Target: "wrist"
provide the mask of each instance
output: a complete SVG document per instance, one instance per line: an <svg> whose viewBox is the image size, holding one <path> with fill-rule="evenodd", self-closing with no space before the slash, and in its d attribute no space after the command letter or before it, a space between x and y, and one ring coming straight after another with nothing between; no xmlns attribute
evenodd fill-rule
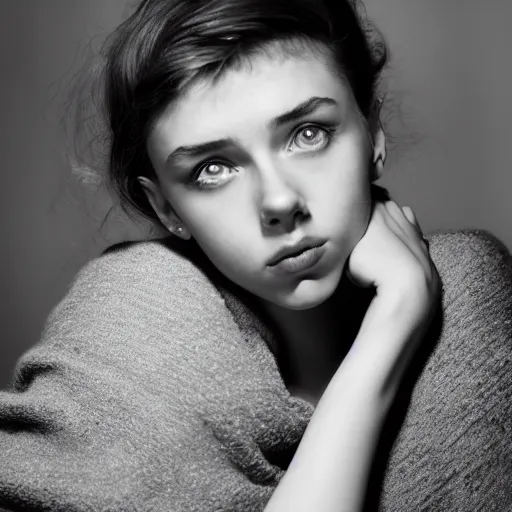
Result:
<svg viewBox="0 0 512 512"><path fill-rule="evenodd" d="M402 377L397 370L397 362L401 359L398 355L393 355L388 351L382 351L361 345L354 344L331 381L332 386L338 389L339 396L350 397L360 406L363 402L373 409L378 417L384 418L394 400ZM355 341L364 341L360 339Z"/></svg>
<svg viewBox="0 0 512 512"><path fill-rule="evenodd" d="M352 374L355 382L366 380L365 384L367 392L372 392L379 396L384 403L389 405L393 399L405 371L424 335L426 322L416 316L416 306L405 300L402 295L387 295L385 300L376 298L371 303L359 332L343 364L350 365Z"/></svg>
<svg viewBox="0 0 512 512"><path fill-rule="evenodd" d="M400 282L378 288L374 300L371 305L375 310L374 315L376 322L383 324L391 324L405 332L414 332L421 329L428 323L433 304L432 303L432 295L429 290L428 284L425 280L419 279L404 280Z"/></svg>

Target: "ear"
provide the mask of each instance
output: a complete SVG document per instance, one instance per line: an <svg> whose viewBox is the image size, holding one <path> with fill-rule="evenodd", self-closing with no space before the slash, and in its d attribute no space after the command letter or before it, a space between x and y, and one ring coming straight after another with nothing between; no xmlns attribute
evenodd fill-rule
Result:
<svg viewBox="0 0 512 512"><path fill-rule="evenodd" d="M386 137L381 122L377 119L373 124L372 132L373 150L373 158L372 175L371 177L372 181L376 181L382 177L387 154L386 143Z"/></svg>
<svg viewBox="0 0 512 512"><path fill-rule="evenodd" d="M145 177L139 176L137 179L141 185L145 193L147 198L162 224L173 234L185 240L189 240L191 236L190 232L179 218L170 205L168 201L162 193L159 185L153 181Z"/></svg>

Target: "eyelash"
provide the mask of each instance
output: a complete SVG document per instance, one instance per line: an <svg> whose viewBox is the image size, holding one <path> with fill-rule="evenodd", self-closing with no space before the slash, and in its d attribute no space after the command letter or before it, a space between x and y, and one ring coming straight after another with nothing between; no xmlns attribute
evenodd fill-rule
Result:
<svg viewBox="0 0 512 512"><path fill-rule="evenodd" d="M219 180L215 178L210 178L210 182L215 180L215 183L209 183L199 180L198 178L203 170L209 165L215 164L223 166L230 167L230 164L221 159L217 159L211 158L197 166L193 174L192 185L200 189L208 189L217 187ZM336 130L336 128L332 126L322 126L310 123L297 127L293 132L291 144L295 141L300 133L308 129L320 130L326 135L327 139L325 145L320 149L322 150L328 147ZM237 169L232 167L236 173ZM309 150L303 150L307 152ZM287 149L288 150L290 145L289 145Z"/></svg>
<svg viewBox="0 0 512 512"><path fill-rule="evenodd" d="M322 126L312 123L308 123L301 126L294 130L292 138L292 143L296 141L300 133L308 129L319 130L324 133L327 138L325 144L319 149L312 148L312 151L317 151L325 149L329 146L332 138L336 131L336 128L333 126ZM309 150L303 150L307 152Z"/></svg>
<svg viewBox="0 0 512 512"><path fill-rule="evenodd" d="M215 188L218 184L219 180L215 178L209 178L210 181L215 181L215 183L208 183L204 180L199 180L198 178L203 170L210 165L217 165L229 167L237 171L238 169L230 164L219 158L220 159L211 158L197 166L193 174L192 185L198 188L203 189Z"/></svg>

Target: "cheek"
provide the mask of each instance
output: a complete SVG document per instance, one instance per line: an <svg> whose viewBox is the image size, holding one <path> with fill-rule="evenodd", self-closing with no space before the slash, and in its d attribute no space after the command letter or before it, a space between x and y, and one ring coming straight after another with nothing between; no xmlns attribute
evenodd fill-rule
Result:
<svg viewBox="0 0 512 512"><path fill-rule="evenodd" d="M368 212L371 207L371 185L369 177L366 155L360 151L354 151L351 147L346 150L337 152L328 164L330 177L322 182L322 186L316 195L315 202L316 210L335 232L341 230L360 231L363 224L365 229Z"/></svg>
<svg viewBox="0 0 512 512"><path fill-rule="evenodd" d="M228 209L223 209L222 205L230 201L222 201L216 208L195 209L193 215L184 216L185 223L189 228L193 237L206 255L220 270L229 269L236 271L251 265L251 261L255 259L254 241L255 237L254 230L246 214L233 206Z"/></svg>

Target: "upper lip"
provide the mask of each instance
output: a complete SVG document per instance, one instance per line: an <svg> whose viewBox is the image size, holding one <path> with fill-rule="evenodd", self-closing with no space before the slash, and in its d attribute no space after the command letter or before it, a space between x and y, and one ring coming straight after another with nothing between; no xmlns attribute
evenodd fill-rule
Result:
<svg viewBox="0 0 512 512"><path fill-rule="evenodd" d="M293 256L299 254L305 250L325 244L325 240L315 237L310 237L308 236L303 238L297 243L287 245L278 250L271 259L267 263L268 266L274 266L287 257Z"/></svg>

